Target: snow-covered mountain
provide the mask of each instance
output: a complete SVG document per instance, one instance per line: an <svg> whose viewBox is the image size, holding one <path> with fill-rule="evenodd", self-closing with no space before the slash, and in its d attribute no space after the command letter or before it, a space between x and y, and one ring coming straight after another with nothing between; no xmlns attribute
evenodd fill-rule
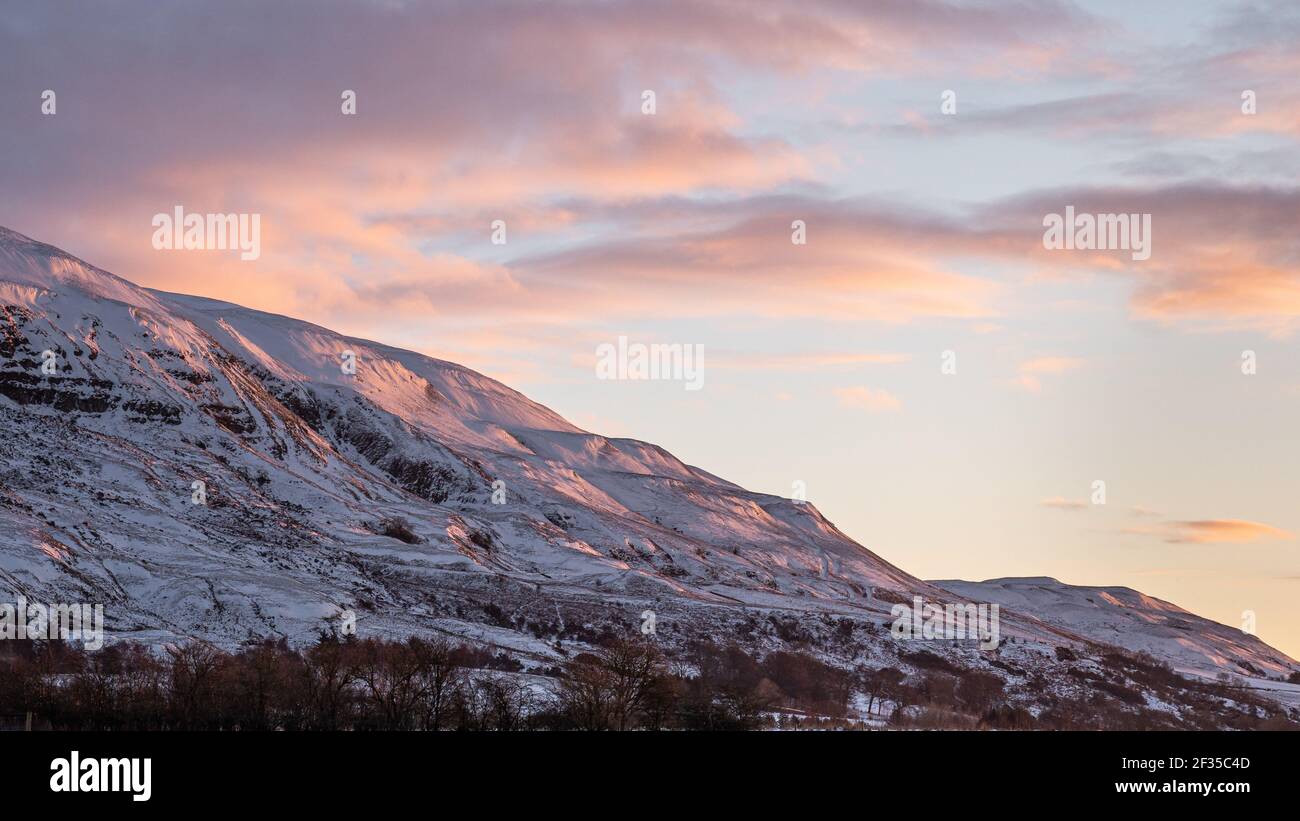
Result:
<svg viewBox="0 0 1300 821"><path fill-rule="evenodd" d="M1018 596L1019 584L926 583L901 570L845 536L812 505L752 492L682 462L657 445L588 433L499 382L457 365L224 302L146 290L56 249L0 227L0 563L0 600L102 603L111 633L154 642L193 637L228 645L267 635L305 641L353 611L360 630L393 635L441 633L500 648L543 665L555 660L557 639L582 642L613 630L634 630L649 608L664 642L703 637L778 645L830 641L848 664L899 656L885 627L896 602L974 599L1004 602L1001 636L1026 666L1066 646L1086 653L1100 642L1149 650L1182 641L1222 669L1281 677L1297 665L1262 643L1128 590L1095 594L1113 609L1084 607L1082 589L1044 585L1074 606L1060 611L1039 592ZM1015 664L987 661L969 644L950 649L992 669L1025 671Z"/></svg>
<svg viewBox="0 0 1300 821"><path fill-rule="evenodd" d="M146 290L46 245L0 228L0 417L4 418L1 569L5 585L40 599L111 601L109 620L120 630L240 640L254 634L310 635L343 609L357 609L395 630L419 624L429 591L447 587L546 589L678 598L729 606L741 600L823 600L879 610L882 603L866 601L871 588L944 595L846 538L811 505L751 492L685 464L654 444L589 434L508 387L463 367L223 302ZM408 544L372 531L389 516L406 518L419 541ZM193 482L204 482L207 505L193 505ZM57 373L43 374L44 351L53 351Z"/></svg>

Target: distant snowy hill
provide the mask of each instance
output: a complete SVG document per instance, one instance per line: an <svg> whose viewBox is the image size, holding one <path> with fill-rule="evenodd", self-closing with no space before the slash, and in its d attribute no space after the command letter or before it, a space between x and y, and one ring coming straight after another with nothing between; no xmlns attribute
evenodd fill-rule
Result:
<svg viewBox="0 0 1300 821"><path fill-rule="evenodd" d="M1089 591L1057 584L927 583L894 566L844 535L813 506L747 490L685 463L654 444L587 433L505 385L460 366L224 302L147 290L46 245L0 227L0 587L0 600L101 603L114 636L155 642L195 637L227 645L267 635L305 642L352 610L362 633L454 635L546 665L560 658L557 644L595 640L603 631L636 629L645 609L653 610L664 642L703 637L766 646L831 646L845 663L869 664L899 657L887 630L892 605L921 595L929 601L988 600L1006 604L1001 630L1011 662L984 659L972 646L935 645L998 672L1034 680L1026 669L1064 645L1085 651L1096 642L1148 650L1239 674L1246 663L1279 678L1297 665L1259 642L1124 588ZM384 520L408 520L411 534L387 527Z"/></svg>
<svg viewBox="0 0 1300 821"><path fill-rule="evenodd" d="M1241 676L1287 676L1297 665L1289 657L1241 630L1205 619L1175 605L1126 587L1091 587L1068 585L1047 577L993 579L981 582L947 580L931 582L960 597L993 603L1079 633L1090 639L1153 655L1178 670L1210 676L1223 672Z"/></svg>

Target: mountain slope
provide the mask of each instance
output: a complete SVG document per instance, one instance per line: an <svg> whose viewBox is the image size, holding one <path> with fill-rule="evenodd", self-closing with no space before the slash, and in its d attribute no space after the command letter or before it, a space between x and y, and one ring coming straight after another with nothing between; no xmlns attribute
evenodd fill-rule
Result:
<svg viewBox="0 0 1300 821"><path fill-rule="evenodd" d="M0 227L0 522L0 595L37 601L103 603L109 630L118 637L157 642L193 637L226 645L271 635L304 642L351 611L363 633L451 634L545 666L563 657L563 642L591 643L614 631L637 631L644 610L655 611L661 641L680 644L702 637L763 647L808 646L850 665L910 664L888 632L892 607L918 596L932 602L990 599L986 590L936 587L901 570L845 536L810 504L754 493L682 462L652 443L592 435L508 387L460 366L223 302L143 289L54 248ZM1059 617L1027 598L1002 613L1003 647L991 656L969 642L926 642L930 650L1005 677L1032 695L1047 690L1041 676L1069 672L1052 660L1058 646L1087 652L1119 642L1107 622ZM1255 645L1234 646L1201 620L1189 621L1226 668L1263 657ZM1279 653L1261 673L1281 675L1292 662Z"/></svg>
<svg viewBox="0 0 1300 821"><path fill-rule="evenodd" d="M1049 577L995 579L979 582L948 580L931 582L961 597L1000 605L1111 644L1137 652L1145 652L1170 664L1174 669L1211 677L1222 672L1245 676L1287 676L1295 667L1295 662L1256 637L1196 615L1177 606L1126 587L1094 587L1067 585Z"/></svg>
<svg viewBox="0 0 1300 821"><path fill-rule="evenodd" d="M805 597L840 602L863 600L871 587L936 595L934 590L849 540L809 505L749 492L681 462L656 445L586 433L504 385L457 365L339 335L309 324L212 300L147 291L52 248L6 230L0 237L1 415L15 435L4 442L4 508L13 525L2 538L6 586L38 596L112 597L109 621L126 633L138 628L235 640L262 634L309 635L368 590L375 620L407 630L421 578L430 575L505 575L532 585L572 585L727 603L749 596ZM408 518L420 543L405 545L371 531L382 518ZM193 482L205 482L207 505L191 505ZM57 374L41 373L45 350L54 352ZM355 374L340 367L346 356L355 357ZM496 484L504 493L504 504L492 503Z"/></svg>

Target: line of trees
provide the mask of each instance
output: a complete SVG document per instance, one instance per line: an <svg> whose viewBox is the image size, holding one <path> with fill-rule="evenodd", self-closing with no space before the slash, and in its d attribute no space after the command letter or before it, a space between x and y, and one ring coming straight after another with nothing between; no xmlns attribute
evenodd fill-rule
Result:
<svg viewBox="0 0 1300 821"><path fill-rule="evenodd" d="M767 727L860 727L850 714L849 703L894 726L930 729L1053 729L1296 728L1296 721L1277 705L1221 683L1190 682L1150 659L1120 654L1104 656L1100 671L1078 668L1067 673L1078 682L1075 694L1062 694L1037 675L1028 686L1040 694L1035 710L1007 698L1003 678L989 672L959 669L939 656L919 652L906 655L912 674L893 667L840 669L802 651L773 651L759 658L734 645L695 642L669 661L651 640L607 638L596 648L536 674L525 674L515 658L464 645L416 638L399 641L326 635L301 650L281 641L251 643L232 653L194 642L156 652L137 644L117 643L90 653L62 641L0 641L0 726L24 727L30 714L35 727L81 730L631 730L635 729L740 730ZM1186 707L1181 718L1146 706L1143 691Z"/></svg>
<svg viewBox="0 0 1300 821"><path fill-rule="evenodd" d="M855 677L806 653L777 651L758 659L738 647L702 642L691 645L680 662L669 665L653 643L615 639L593 653L580 654L565 666L560 682L557 717L563 725L586 730L666 729L715 730L753 729L769 725L778 711L836 718L845 717Z"/></svg>
<svg viewBox="0 0 1300 821"><path fill-rule="evenodd" d="M4 642L0 659L0 715L19 716L34 712L40 725L60 729L109 730L360 730L521 729L533 695L519 677L505 673L514 663L476 648L414 638L404 641L341 639L327 634L301 652L282 641L253 643L232 654L198 642L174 646L159 655L140 645L120 642L89 653L60 642Z"/></svg>
<svg viewBox="0 0 1300 821"><path fill-rule="evenodd" d="M344 640L324 635L313 646L298 652L283 642L257 642L230 654L198 642L170 648L160 655L134 643L111 644L96 652L84 652L61 642L7 642L0 660L0 713L11 717L33 712L44 727L91 730L364 730L439 730L452 725L469 729L516 729L526 708L526 695L516 679L492 670L507 663L480 650L418 639L387 643L380 639Z"/></svg>
<svg viewBox="0 0 1300 821"><path fill-rule="evenodd" d="M738 648L702 643L691 648L683 661L671 666L654 643L640 640L611 640L592 652L580 654L540 676L519 674L518 661L475 648L436 640L386 641L324 634L311 646L297 650L283 641L252 643L230 653L199 643L176 645L159 653L137 644L117 643L89 653L65 642L0 641L0 719L20 724L27 713L35 714L37 727L90 730L508 730L753 729L767 724L774 709L793 709L820 715L843 716L856 678L803 653L773 652L760 661Z"/></svg>

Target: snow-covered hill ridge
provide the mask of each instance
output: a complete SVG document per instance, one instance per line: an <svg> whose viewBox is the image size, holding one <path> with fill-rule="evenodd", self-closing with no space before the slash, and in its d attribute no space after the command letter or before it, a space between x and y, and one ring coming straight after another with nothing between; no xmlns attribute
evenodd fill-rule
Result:
<svg viewBox="0 0 1300 821"><path fill-rule="evenodd" d="M6 230L0 237L0 412L5 421L3 514L12 525L0 537L0 577L8 588L41 596L112 597L119 629L237 639L264 634L307 635L369 592L372 620L402 630L419 620L408 605L432 587L475 574L506 577L530 585L571 584L585 590L638 590L726 604L752 595L862 602L871 588L939 593L845 537L812 506L748 491L685 464L655 444L591 435L500 383L460 366L331 332L303 322L212 300L145 290L47 245ZM407 545L372 531L380 518L409 519L418 543ZM205 482L208 505L190 504L195 481ZM46 350L56 354L57 374L41 373ZM356 356L354 375L340 367L346 356ZM493 488L504 490L504 504L493 504Z"/></svg>
<svg viewBox="0 0 1300 821"><path fill-rule="evenodd" d="M945 580L931 582L961 597L1000 605L1101 641L1137 652L1145 652L1171 665L1174 669L1210 676L1223 672L1241 676L1263 675L1286 676L1296 667L1294 660L1255 637L1235 628L1200 617L1173 604L1126 587L1096 587L1068 585L1049 577L991 579L981 582Z"/></svg>
<svg viewBox="0 0 1300 821"><path fill-rule="evenodd" d="M228 645L267 635L305 641L352 610L361 630L393 635L448 633L548 663L556 659L556 636L581 642L603 629L634 629L644 610L654 609L664 640L693 634L728 640L759 615L781 627L762 641L800 642L810 629L833 637L846 620L884 626L895 602L990 599L983 591L950 592L911 576L845 536L811 504L752 492L684 463L654 444L587 433L505 385L458 365L224 302L143 289L54 248L0 227L0 498L0 597L24 596L31 601L102 603L114 635L152 641L196 637ZM1002 615L1002 640L1042 650L1116 641L1103 622L1061 619L1025 600L1023 613L1009 603ZM881 656L888 632L849 630L845 653L865 662ZM1216 638L1221 663L1235 674L1261 656L1250 642L1238 651ZM54 354L55 374L43 373L47 350ZM409 521L410 534L391 526L393 519ZM355 374L340 366L355 355Z"/></svg>

